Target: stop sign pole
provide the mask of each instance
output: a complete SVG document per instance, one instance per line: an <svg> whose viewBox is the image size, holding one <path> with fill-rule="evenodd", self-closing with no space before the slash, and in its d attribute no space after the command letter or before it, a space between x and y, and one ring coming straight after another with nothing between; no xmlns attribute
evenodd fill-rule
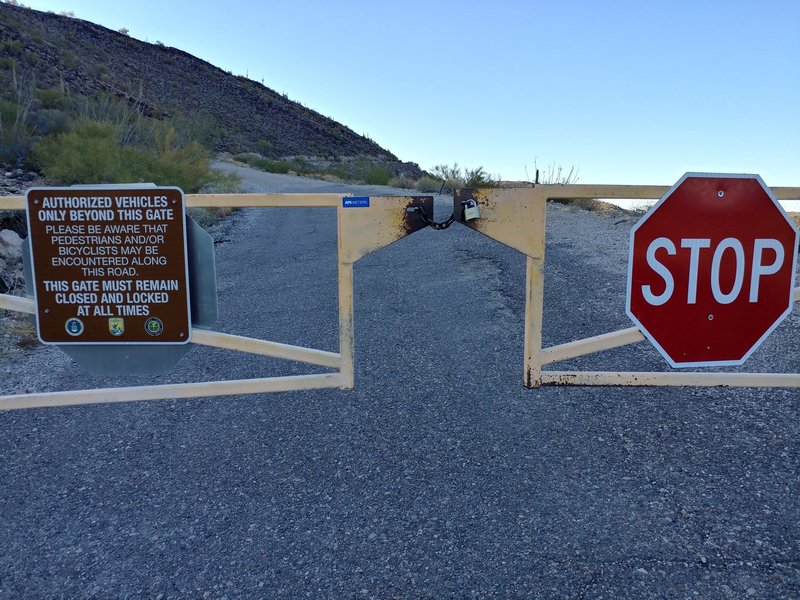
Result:
<svg viewBox="0 0 800 600"><path fill-rule="evenodd" d="M695 367L741 365L792 310L798 241L798 231L770 190L758 175L686 173L631 230L626 311L635 324L673 367Z"/></svg>

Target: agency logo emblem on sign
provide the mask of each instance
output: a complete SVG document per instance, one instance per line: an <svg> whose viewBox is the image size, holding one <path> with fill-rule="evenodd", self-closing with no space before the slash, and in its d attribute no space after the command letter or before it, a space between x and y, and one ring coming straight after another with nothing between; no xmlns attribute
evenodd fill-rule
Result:
<svg viewBox="0 0 800 600"><path fill-rule="evenodd" d="M152 317L147 320L145 324L145 329L149 335L154 336L160 336L164 329L163 323L159 318Z"/></svg>
<svg viewBox="0 0 800 600"><path fill-rule="evenodd" d="M84 331L84 324L80 319L76 318L71 318L66 321L65 325L65 329L67 333L71 336L76 337L81 335Z"/></svg>
<svg viewBox="0 0 800 600"><path fill-rule="evenodd" d="M122 318L109 318L108 321L109 332L115 336L120 336L125 332L124 319Z"/></svg>
<svg viewBox="0 0 800 600"><path fill-rule="evenodd" d="M32 188L26 194L28 225L37 313L37 333L44 344L185 344L191 340L191 323L187 253L185 198L180 188L133 185L118 186L89 186L58 188Z"/></svg>

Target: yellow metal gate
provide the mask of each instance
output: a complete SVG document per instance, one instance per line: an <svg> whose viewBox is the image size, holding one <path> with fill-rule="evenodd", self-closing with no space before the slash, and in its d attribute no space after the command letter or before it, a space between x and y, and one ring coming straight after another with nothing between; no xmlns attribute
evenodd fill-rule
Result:
<svg viewBox="0 0 800 600"><path fill-rule="evenodd" d="M296 361L337 369L336 372L306 375L116 388L47 392L0 397L0 410L41 407L243 394L324 388L351 389L354 385L353 262L426 226L413 207L419 207L429 214L433 212L433 200L431 196L371 197L363 208L345 208L348 197L340 194L208 194L186 196L187 207L250 207L259 208L294 207L335 208L338 222L338 272L339 352L331 352L234 335L198 328L194 329L191 343ZM0 294L0 309L36 314L34 299ZM0 210L25 210L24 198L19 196L0 198Z"/></svg>

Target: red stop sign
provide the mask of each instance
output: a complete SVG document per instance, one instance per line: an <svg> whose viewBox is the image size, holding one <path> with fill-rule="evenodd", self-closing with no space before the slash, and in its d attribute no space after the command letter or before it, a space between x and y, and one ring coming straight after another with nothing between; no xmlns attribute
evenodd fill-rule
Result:
<svg viewBox="0 0 800 600"><path fill-rule="evenodd" d="M631 232L626 311L628 315L673 367L741 365L791 310L799 233L759 175L697 174L687 172L634 227Z"/></svg>

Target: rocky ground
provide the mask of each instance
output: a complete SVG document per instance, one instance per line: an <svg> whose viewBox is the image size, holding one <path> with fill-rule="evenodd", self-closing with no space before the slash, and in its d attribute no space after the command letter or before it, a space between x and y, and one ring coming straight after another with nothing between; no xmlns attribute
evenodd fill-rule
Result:
<svg viewBox="0 0 800 600"><path fill-rule="evenodd" d="M24 280L22 274L21 249L22 239L25 235L26 227L23 214L17 211L0 211L0 293L19 293L24 287ZM0 196L15 195L23 194L28 188L46 183L36 172L15 169L0 172Z"/></svg>
<svg viewBox="0 0 800 600"><path fill-rule="evenodd" d="M0 211L0 293L23 295L25 286L22 265L22 242L26 234L26 225L24 214L19 211ZM20 313L0 310L0 358L5 359L20 355L30 349L38 346L35 329L30 319ZM21 169L0 169L0 196L20 195L30 188L48 183L38 173Z"/></svg>

